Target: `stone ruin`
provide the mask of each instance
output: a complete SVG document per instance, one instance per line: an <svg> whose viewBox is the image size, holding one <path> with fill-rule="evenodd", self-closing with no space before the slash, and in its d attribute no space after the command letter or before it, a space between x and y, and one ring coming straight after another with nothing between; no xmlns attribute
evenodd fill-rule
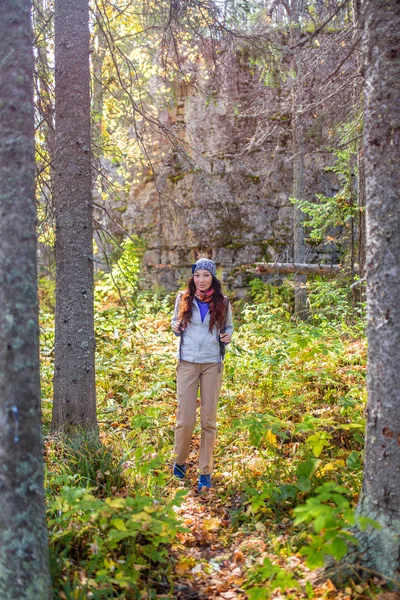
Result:
<svg viewBox="0 0 400 600"><path fill-rule="evenodd" d="M139 235L145 242L142 286L147 287L160 286L170 292L184 284L190 274L190 265L201 256L207 256L216 262L219 276L228 287L240 293L247 285L248 277L234 269L244 264L259 261L289 261L293 259L293 206L291 200L293 181L292 125L290 92L281 85L265 85L258 71L239 53L228 50L220 59L218 67L211 78L201 64L192 65L192 84L177 87L174 105L160 110L159 116L163 130L147 132L154 169L140 166L133 175L133 182L126 209L116 216L129 233ZM339 189L335 175L323 171L333 158L327 151L328 132L334 120L340 117L337 113L338 99L334 97L332 101L307 113L305 135L306 197L313 198L315 193L333 194ZM318 84L335 66L338 57L333 55L322 60L319 74L311 69L306 92L308 105L318 104ZM326 246L309 248L308 261L337 262L337 248ZM346 107L349 100L341 94L339 103Z"/></svg>

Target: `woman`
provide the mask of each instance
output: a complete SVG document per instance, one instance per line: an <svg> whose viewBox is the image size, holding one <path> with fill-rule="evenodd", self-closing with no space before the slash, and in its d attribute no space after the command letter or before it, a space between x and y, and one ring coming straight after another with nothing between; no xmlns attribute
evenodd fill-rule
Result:
<svg viewBox="0 0 400 600"><path fill-rule="evenodd" d="M197 393L200 385L201 405L201 441L200 446L198 491L211 487L211 475L213 468L213 454L216 438L216 412L222 377L222 363L225 345L230 342L233 330L231 308L228 299L222 294L221 285L216 276L216 267L214 261L203 258L198 260L192 268L192 274L186 290L178 295L171 328L180 339L178 355L177 378L178 405L175 435L175 462L173 470L175 476L182 480L186 474L186 461L190 452L192 434L196 420Z"/></svg>

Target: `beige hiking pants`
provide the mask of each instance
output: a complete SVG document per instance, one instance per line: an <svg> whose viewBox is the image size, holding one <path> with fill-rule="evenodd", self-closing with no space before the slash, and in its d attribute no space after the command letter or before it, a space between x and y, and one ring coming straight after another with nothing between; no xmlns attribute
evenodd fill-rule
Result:
<svg viewBox="0 0 400 600"><path fill-rule="evenodd" d="M179 465L184 465L190 453L192 433L196 423L196 405L199 386L201 399L201 438L199 460L199 471L203 474L210 474L213 469L213 452L216 440L216 417L217 407L222 378L218 363L208 363L202 364L183 361L178 363L177 370L177 385L178 399L177 418L175 432L175 462Z"/></svg>

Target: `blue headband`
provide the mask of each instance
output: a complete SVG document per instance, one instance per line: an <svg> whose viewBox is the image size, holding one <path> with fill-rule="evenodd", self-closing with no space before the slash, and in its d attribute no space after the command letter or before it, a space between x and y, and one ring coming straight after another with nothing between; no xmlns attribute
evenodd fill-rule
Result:
<svg viewBox="0 0 400 600"><path fill-rule="evenodd" d="M214 262L212 260L204 258L200 258L192 267L192 274L199 270L205 270L209 272L215 277L216 277L216 266Z"/></svg>

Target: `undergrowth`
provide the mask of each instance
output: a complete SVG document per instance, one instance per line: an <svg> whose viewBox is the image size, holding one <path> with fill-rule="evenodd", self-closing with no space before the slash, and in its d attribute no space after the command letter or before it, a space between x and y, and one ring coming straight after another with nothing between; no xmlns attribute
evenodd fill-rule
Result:
<svg viewBox="0 0 400 600"><path fill-rule="evenodd" d="M345 530L355 524L354 509L360 491L363 457L366 347L362 309L355 313L343 287L315 281L310 288L313 318L310 323L297 322L293 316L291 284L276 288L255 281L249 299L233 302L236 330L225 361L225 373L218 414L218 443L216 448L214 482L218 496L230 512L229 534L261 535L268 547L268 557L249 557L247 592L251 598L268 598L275 588L294 590L294 597L311 597L310 583L299 585L299 573L290 566L290 556L305 556L309 567L320 566L325 556L344 557L352 535ZM174 509L187 492L171 479L173 432L175 413L175 339L169 328L174 299L172 295L137 292L136 280L124 290L123 303L108 277L98 282L96 296L97 382L99 437L63 440L50 434L53 356L53 314L42 312L42 389L46 438L48 514L55 598L140 598L172 593L175 574L168 550L179 540L184 529Z"/></svg>

